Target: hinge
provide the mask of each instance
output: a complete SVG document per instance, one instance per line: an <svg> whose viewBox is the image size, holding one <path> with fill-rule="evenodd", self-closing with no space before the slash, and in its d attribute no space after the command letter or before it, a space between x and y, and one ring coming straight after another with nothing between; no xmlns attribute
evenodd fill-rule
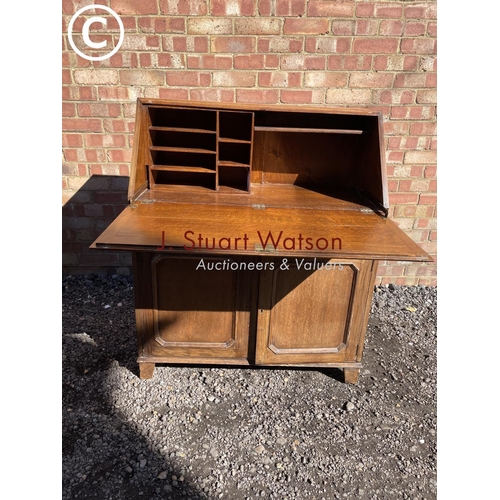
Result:
<svg viewBox="0 0 500 500"><path fill-rule="evenodd" d="M270 253L278 253L278 249L273 247L272 245L266 245L266 248L265 248L259 243L255 243L254 245L255 251Z"/></svg>

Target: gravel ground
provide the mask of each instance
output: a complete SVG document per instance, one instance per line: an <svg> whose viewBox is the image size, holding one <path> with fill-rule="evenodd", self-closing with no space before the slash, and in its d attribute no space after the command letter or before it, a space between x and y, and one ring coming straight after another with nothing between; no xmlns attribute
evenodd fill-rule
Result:
<svg viewBox="0 0 500 500"><path fill-rule="evenodd" d="M360 380L357 385L342 384L339 370L194 367L157 365L153 380L141 381L138 376L132 280L128 278L113 276L63 277L63 498L130 499L289 499L436 499L436 288L388 286L375 288Z"/></svg>

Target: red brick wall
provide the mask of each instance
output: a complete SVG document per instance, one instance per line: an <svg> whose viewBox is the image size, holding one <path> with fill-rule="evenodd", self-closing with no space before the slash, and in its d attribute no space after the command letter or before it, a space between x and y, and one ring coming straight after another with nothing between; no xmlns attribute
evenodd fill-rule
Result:
<svg viewBox="0 0 500 500"><path fill-rule="evenodd" d="M140 96L213 101L365 106L383 111L390 198L390 217L432 256L436 251L436 3L391 1L241 0L63 0L63 262L66 273L106 272L129 273L130 255L88 251L88 246L125 206L134 123L135 99ZM108 5L121 17L125 28L124 44L115 55L104 61L87 61L76 54L68 43L67 28L73 14L81 7L93 4ZM381 283L436 285L436 264L381 263L379 273Z"/></svg>

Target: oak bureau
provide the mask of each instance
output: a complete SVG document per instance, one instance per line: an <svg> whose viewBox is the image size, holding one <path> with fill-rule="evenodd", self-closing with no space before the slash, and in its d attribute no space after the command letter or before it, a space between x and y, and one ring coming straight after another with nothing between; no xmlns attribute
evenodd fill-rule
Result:
<svg viewBox="0 0 500 500"><path fill-rule="evenodd" d="M382 260L407 261L430 261L430 257L388 218L388 198L381 113L367 109L300 107L229 104L138 99L129 190L129 204L93 244L92 248L132 251L140 378L152 378L156 363L175 363L333 367L343 368L345 382L357 382L378 262Z"/></svg>

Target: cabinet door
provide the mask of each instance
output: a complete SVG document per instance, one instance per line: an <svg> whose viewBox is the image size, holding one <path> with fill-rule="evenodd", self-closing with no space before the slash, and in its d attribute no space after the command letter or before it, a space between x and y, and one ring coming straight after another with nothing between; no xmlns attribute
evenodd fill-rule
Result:
<svg viewBox="0 0 500 500"><path fill-rule="evenodd" d="M251 301L255 301L252 283L252 273L240 271L238 261L230 258L215 258L195 256L169 257L165 256L154 256L149 259L150 281L148 285L148 277L147 262L143 267L143 272L136 264L136 281L142 284L141 289L147 293L142 300L151 307L137 307L137 324L142 345L142 356L155 358L160 362L210 362L220 358L245 361L248 355L248 345L251 311ZM148 299L147 290L151 291Z"/></svg>
<svg viewBox="0 0 500 500"><path fill-rule="evenodd" d="M376 271L376 266L373 261L352 260L342 261L323 259L287 259L288 269L282 269L282 260L274 259L274 271L261 272L257 321L256 364L303 364L354 363L360 361Z"/></svg>

